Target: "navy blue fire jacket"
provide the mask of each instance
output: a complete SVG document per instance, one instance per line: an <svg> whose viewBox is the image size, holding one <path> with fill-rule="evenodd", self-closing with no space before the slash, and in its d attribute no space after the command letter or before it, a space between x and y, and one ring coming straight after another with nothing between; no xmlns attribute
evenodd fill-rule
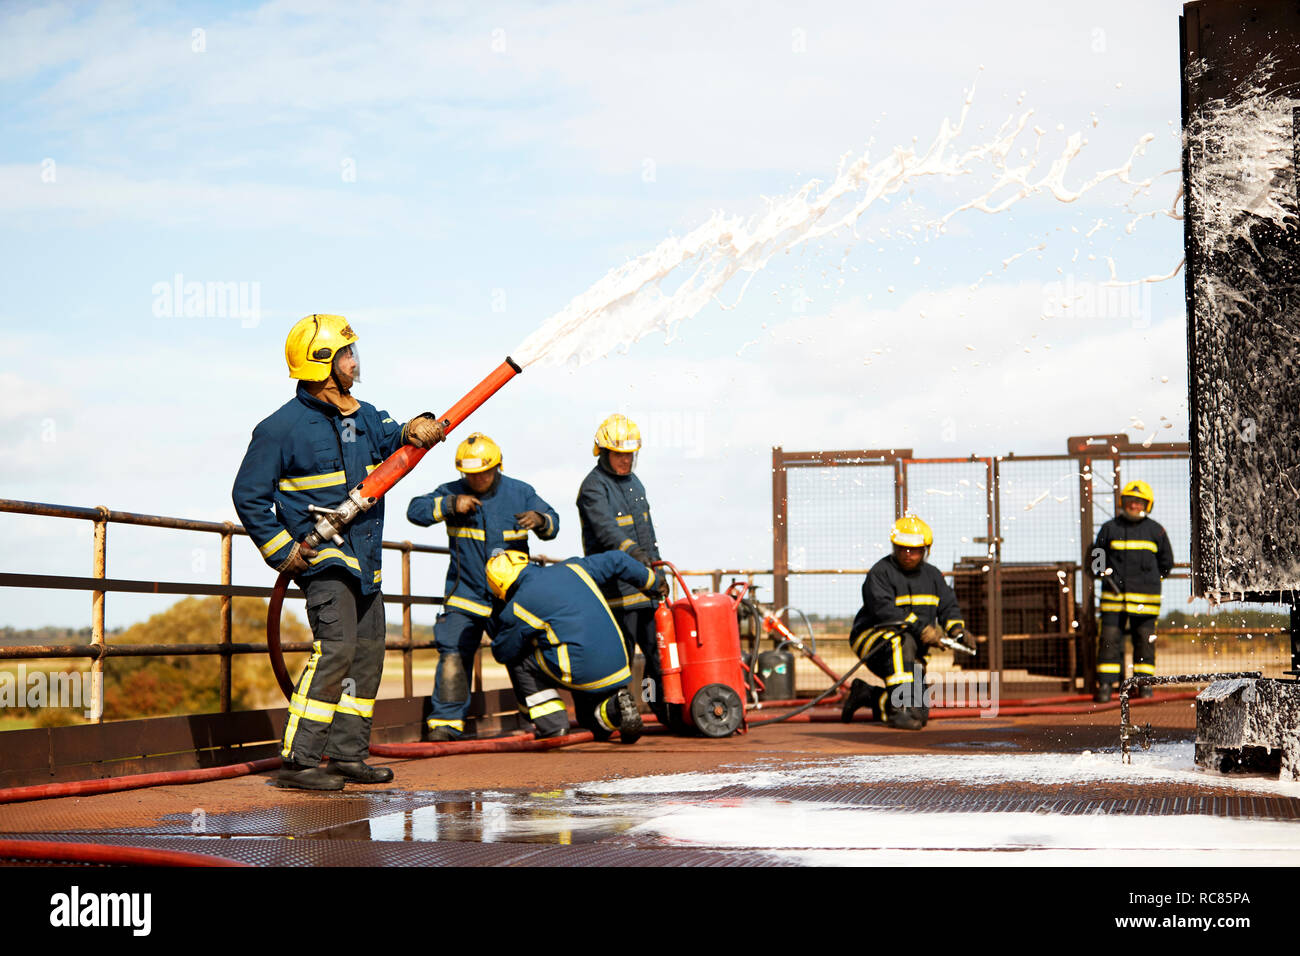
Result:
<svg viewBox="0 0 1300 956"><path fill-rule="evenodd" d="M946 633L956 627L965 627L955 595L938 569L924 561L911 572L904 571L890 554L879 560L869 571L862 585L863 606L857 614L851 628L851 638L876 625L892 622L902 622L914 625L918 633L927 625L937 622Z"/></svg>
<svg viewBox="0 0 1300 956"><path fill-rule="evenodd" d="M492 601L486 578L486 562L494 550L505 549L529 553L528 531L518 528L515 514L531 510L543 515L546 524L535 531L542 540L552 540L559 532L559 517L552 507L537 495L531 485L501 474L492 491L477 495L462 478L442 484L431 493L414 498L409 503L406 516L412 523L425 527L441 522L446 522L451 554L444 591L446 607L458 609L476 617L490 617ZM473 513L450 514L451 498L457 495L475 495L482 503Z"/></svg>
<svg viewBox="0 0 1300 956"><path fill-rule="evenodd" d="M1120 612L1158 616L1161 610L1162 580L1170 574L1174 564L1174 556L1167 534L1161 525L1147 516L1135 522L1121 516L1108 520L1099 530L1094 547L1104 552L1106 570L1110 573L1102 579L1100 610L1104 613Z"/></svg>
<svg viewBox="0 0 1300 956"><path fill-rule="evenodd" d="M313 398L301 383L294 398L256 426L232 488L232 499L240 521L269 566L276 568L287 559L294 544L313 530L317 520L306 510L309 505L336 507L356 485L405 442L404 425L364 401L353 415L343 416L336 407ZM343 530L344 545L324 542L302 576L309 576L331 566L345 569L358 579L363 595L380 590L384 504L382 499Z"/></svg>
<svg viewBox="0 0 1300 956"><path fill-rule="evenodd" d="M627 551L636 545L642 548L652 562L661 559L644 487L636 475L618 476L605 471L598 465L582 481L577 502L584 554L592 555L611 550ZM650 607L651 598L636 587L614 577L601 589L612 609Z"/></svg>
<svg viewBox="0 0 1300 956"><path fill-rule="evenodd" d="M616 579L631 588L651 589L655 581L654 573L622 552L614 551L566 560L563 564L524 567L496 616L500 626L492 641L493 655L500 663L513 664L531 652L544 673L568 689L589 692L615 688L630 680L630 670L622 633L601 593L601 587Z"/></svg>

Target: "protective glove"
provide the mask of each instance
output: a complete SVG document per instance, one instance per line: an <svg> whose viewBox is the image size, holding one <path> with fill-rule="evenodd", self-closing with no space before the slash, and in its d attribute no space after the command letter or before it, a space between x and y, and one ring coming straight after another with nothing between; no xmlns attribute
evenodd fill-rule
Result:
<svg viewBox="0 0 1300 956"><path fill-rule="evenodd" d="M652 560L644 549L638 545L634 545L627 550L629 556L650 568Z"/></svg>
<svg viewBox="0 0 1300 956"><path fill-rule="evenodd" d="M514 514L518 528L525 530L534 530L545 527L546 522L545 517L536 511L531 510Z"/></svg>
<svg viewBox="0 0 1300 956"><path fill-rule="evenodd" d="M407 443L419 448L428 448L442 441L446 435L441 423L428 413L424 413L408 422L404 429Z"/></svg>
<svg viewBox="0 0 1300 956"><path fill-rule="evenodd" d="M934 647L940 646L944 636L944 632L936 625L932 623L925 626L920 632L920 641L927 646Z"/></svg>
<svg viewBox="0 0 1300 956"><path fill-rule="evenodd" d="M302 542L297 542L286 559L275 569L282 573L287 571L294 578L309 568L308 559L317 557L317 551L309 546Z"/></svg>
<svg viewBox="0 0 1300 956"><path fill-rule="evenodd" d="M958 641L969 648L973 651L977 650L975 637L959 625L951 629L948 633L951 638Z"/></svg>
<svg viewBox="0 0 1300 956"><path fill-rule="evenodd" d="M457 514L467 514L476 511L481 504L480 499L472 495L462 494L455 496L451 506L452 513Z"/></svg>

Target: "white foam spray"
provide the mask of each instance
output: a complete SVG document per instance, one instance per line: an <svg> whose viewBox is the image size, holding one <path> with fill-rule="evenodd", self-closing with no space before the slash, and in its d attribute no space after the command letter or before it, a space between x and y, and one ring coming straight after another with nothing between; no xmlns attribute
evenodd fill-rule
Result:
<svg viewBox="0 0 1300 956"><path fill-rule="evenodd" d="M964 98L956 124L945 118L930 146L918 154L914 147L896 147L888 157L873 163L868 153L842 156L836 178L828 186L814 179L784 198L767 200L767 210L748 219L719 212L683 237L668 237L655 248L615 268L534 331L511 354L520 364L586 364L659 329L670 339L676 326L716 300L727 283L741 271L748 274L731 308L740 302L751 279L779 253L838 232L848 232L856 240L855 224L875 204L926 177L964 177L984 163L992 166L993 186L964 201L924 228L940 231L955 216L972 209L996 215L1028 197L1043 193L1068 204L1109 179L1144 188L1153 180L1132 181L1132 167L1154 137L1149 133L1140 138L1123 164L1096 173L1076 189L1065 185L1066 172L1087 143L1081 132L1073 134L1045 173L1039 174L1042 129L1034 127L1035 149L1018 151L1024 162L1010 160L1033 112L1008 117L988 141L965 149L959 144L974 98L974 83Z"/></svg>

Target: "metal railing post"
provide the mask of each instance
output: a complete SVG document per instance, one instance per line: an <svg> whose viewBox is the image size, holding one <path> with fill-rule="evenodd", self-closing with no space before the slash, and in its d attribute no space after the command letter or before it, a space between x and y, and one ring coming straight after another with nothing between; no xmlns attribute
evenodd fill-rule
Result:
<svg viewBox="0 0 1300 956"><path fill-rule="evenodd" d="M1002 587L1000 533L1000 458L996 456L987 460L988 512L988 557L990 570L987 583L989 625L988 630L990 678L995 672L1001 684L1003 676L1004 662L1002 604Z"/></svg>
<svg viewBox="0 0 1300 956"><path fill-rule="evenodd" d="M787 473L782 448L778 446L772 449L773 562L773 579L774 603L777 608L784 609L789 603L787 574L788 570L787 527L788 508L787 495ZM783 610L781 614L782 622L788 626L788 614Z"/></svg>
<svg viewBox="0 0 1300 956"><path fill-rule="evenodd" d="M233 655L224 652L220 659L219 695L221 713L229 713L232 708L232 683ZM233 525L229 522L225 522L226 529L221 535L221 563L220 574L222 587L229 587L232 582L232 549ZM232 597L228 594L223 594L220 598L220 633L219 642L224 648L228 648L232 641Z"/></svg>
<svg viewBox="0 0 1300 956"><path fill-rule="evenodd" d="M402 608L402 638L405 646L402 652L403 670L403 695L408 698L413 697L413 664L411 604L405 599ZM402 543L401 561L402 573L402 595L403 599L411 597L411 551L412 543L405 539Z"/></svg>
<svg viewBox="0 0 1300 956"><path fill-rule="evenodd" d="M93 722L102 724L105 710L104 660L103 650L105 643L105 590L94 590L92 594L92 645L100 650L91 663L91 709ZM103 580L106 576L106 535L109 510L106 506L98 506L100 517L94 520L93 557L93 577Z"/></svg>

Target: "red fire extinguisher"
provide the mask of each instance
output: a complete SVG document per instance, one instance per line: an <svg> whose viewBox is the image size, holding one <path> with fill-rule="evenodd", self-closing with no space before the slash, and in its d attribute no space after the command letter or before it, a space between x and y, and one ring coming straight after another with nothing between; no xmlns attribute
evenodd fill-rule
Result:
<svg viewBox="0 0 1300 956"><path fill-rule="evenodd" d="M749 587L745 582L733 583L725 593L692 594L676 568L670 562L660 561L653 565L669 569L683 587L684 597L674 602L664 602L656 609L655 618L665 703L681 705L683 722L710 737L724 737L745 729L745 680L736 608Z"/></svg>

